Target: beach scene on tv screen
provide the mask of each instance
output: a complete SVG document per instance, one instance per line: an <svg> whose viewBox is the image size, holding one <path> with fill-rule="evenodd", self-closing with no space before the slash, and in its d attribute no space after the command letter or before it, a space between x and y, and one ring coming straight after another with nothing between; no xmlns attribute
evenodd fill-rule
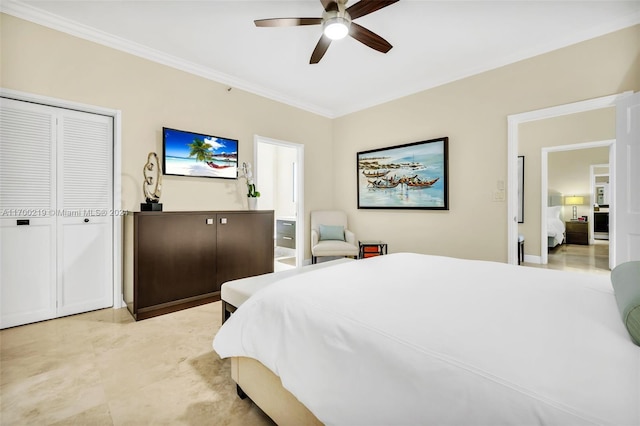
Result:
<svg viewBox="0 0 640 426"><path fill-rule="evenodd" d="M238 144L236 140L164 128L165 174L191 176L235 179L237 175L238 155Z"/></svg>

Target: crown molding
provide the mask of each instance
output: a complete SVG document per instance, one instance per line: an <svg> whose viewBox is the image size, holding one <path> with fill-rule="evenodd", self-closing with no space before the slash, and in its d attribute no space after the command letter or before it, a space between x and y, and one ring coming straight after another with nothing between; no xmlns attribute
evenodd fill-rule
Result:
<svg viewBox="0 0 640 426"><path fill-rule="evenodd" d="M509 56L485 62L469 69L461 69L445 78L428 81L420 81L415 85L386 93L374 99L350 105L329 109L317 106L252 83L154 49L96 29L42 10L24 3L19 0L0 0L0 11L7 14L121 51L232 87L328 118L333 119L396 100L446 84L552 51L611 33L640 23L640 9L636 12L615 21L609 22L549 43L525 49Z"/></svg>
<svg viewBox="0 0 640 426"><path fill-rule="evenodd" d="M0 0L0 12L44 26L64 33L124 52L170 67L245 91L313 113L329 118L335 118L335 114L329 110L288 97L274 91L252 83L154 49L96 29L42 10L16 0Z"/></svg>

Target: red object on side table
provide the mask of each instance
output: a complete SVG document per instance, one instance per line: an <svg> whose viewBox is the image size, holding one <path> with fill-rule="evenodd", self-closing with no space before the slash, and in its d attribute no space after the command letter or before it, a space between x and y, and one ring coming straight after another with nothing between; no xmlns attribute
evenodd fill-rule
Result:
<svg viewBox="0 0 640 426"><path fill-rule="evenodd" d="M381 241L359 241L359 259L367 258L387 254L387 244Z"/></svg>

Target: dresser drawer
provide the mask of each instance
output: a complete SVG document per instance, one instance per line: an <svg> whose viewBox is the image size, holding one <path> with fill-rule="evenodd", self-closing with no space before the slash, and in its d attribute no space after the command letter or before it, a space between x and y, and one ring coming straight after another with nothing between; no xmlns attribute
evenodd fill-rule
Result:
<svg viewBox="0 0 640 426"><path fill-rule="evenodd" d="M276 233L279 234L288 236L295 237L296 233L296 222L289 220L276 220Z"/></svg>
<svg viewBox="0 0 640 426"><path fill-rule="evenodd" d="M280 247L291 248L296 248L296 243L295 239L296 237L296 220L276 220L276 245Z"/></svg>
<svg viewBox="0 0 640 426"><path fill-rule="evenodd" d="M290 248L294 248L296 247L295 238L287 235L280 234L278 233L276 237L276 245L280 247Z"/></svg>
<svg viewBox="0 0 640 426"><path fill-rule="evenodd" d="M589 226L588 222L570 221L572 222L566 222L566 244L576 244L589 245Z"/></svg>

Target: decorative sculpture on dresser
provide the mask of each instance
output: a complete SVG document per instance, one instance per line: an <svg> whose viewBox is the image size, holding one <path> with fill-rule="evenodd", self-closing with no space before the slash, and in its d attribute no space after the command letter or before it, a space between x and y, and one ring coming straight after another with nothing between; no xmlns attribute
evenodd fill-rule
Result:
<svg viewBox="0 0 640 426"><path fill-rule="evenodd" d="M143 185L143 192L146 202L147 203L141 203L141 211L162 211L162 205L159 201L161 195L162 177L161 168L157 154L151 151L148 155L147 161L143 169L143 174L144 178Z"/></svg>

